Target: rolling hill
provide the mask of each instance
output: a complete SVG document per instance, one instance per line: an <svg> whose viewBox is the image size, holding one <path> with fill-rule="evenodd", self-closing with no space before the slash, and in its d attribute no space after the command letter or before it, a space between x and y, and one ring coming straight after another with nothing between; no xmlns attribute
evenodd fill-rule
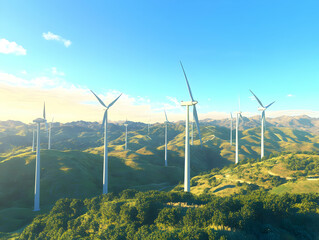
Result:
<svg viewBox="0 0 319 240"><path fill-rule="evenodd" d="M195 176L192 180L192 192L196 194L205 193L226 196L233 194L247 192L253 189L264 189L277 193L291 192L302 193L318 191L318 185L316 180L309 180L304 176L296 176L289 180L290 175L278 175L280 167L285 174L292 173L285 166L284 158L280 155L276 161L273 157L259 161L260 147L260 127L247 128L243 125L239 132L240 142L240 155L241 163L237 166L223 167L233 163L235 147L229 145L229 128L220 125L216 126L208 122L202 122L201 129L204 146L200 147L196 130L194 144L191 148L191 176ZM128 188L144 191L154 189L167 191L171 189L183 180L184 158L184 127L183 123L170 124L168 128L168 167L164 168L164 125L153 123L147 136L147 124L130 122L128 136L129 141L128 146L129 150L124 151L124 126L117 124L110 124L109 137L110 191L116 193ZM52 150L41 150L41 202L42 212L48 212L59 198L76 198L83 199L99 195L101 191L103 143L103 139L100 123L79 122L63 124L55 123L52 132ZM0 123L0 231L14 231L31 221L38 213L32 213L35 154L31 152L32 126L20 122L9 121ZM319 136L308 131L284 127L272 127L268 126L265 135L265 151L267 156L284 152L309 151L319 152ZM47 148L47 135L42 131L41 142L41 148ZM197 175L215 168L223 168L221 171L215 170L205 175ZM310 156L297 155L301 160ZM302 169L298 169L299 174L304 174ZM181 184L174 189L181 190ZM315 159L315 170L318 163Z"/></svg>
<svg viewBox="0 0 319 240"><path fill-rule="evenodd" d="M236 166L233 164L225 167L221 170L217 169L212 170L210 173L198 175L191 179L191 192L197 194L208 193L221 196L229 196L233 194L245 194L247 191L259 189L263 189L275 194L294 193L298 194L311 193L319 193L319 152L309 152L305 153L301 152L298 153L283 153L277 156L273 156L267 159L260 160L258 159L247 159ZM180 185L175 188L175 190L180 190L184 187Z"/></svg>

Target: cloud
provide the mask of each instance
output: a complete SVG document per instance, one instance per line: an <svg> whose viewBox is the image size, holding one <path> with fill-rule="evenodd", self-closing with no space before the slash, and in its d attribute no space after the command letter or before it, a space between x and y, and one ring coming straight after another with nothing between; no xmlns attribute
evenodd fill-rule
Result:
<svg viewBox="0 0 319 240"><path fill-rule="evenodd" d="M26 49L25 49L20 45L19 45L15 42L10 42L7 40L3 38L1 39L0 40L0 53L9 54L22 55L26 55Z"/></svg>
<svg viewBox="0 0 319 240"><path fill-rule="evenodd" d="M22 70L21 73L25 75L27 74L27 71L26 70Z"/></svg>
<svg viewBox="0 0 319 240"><path fill-rule="evenodd" d="M73 85L60 78L51 78L47 76L40 76L28 79L18 77L12 74L0 72L0 107L1 111L0 120L7 120L11 119L26 122L31 122L36 118L40 116L43 102L44 100L46 104L48 118L54 117L57 121L66 122L82 120L89 121L101 121L103 116L104 109L99 103L87 87ZM149 120L151 114L153 122L161 120L160 114L153 112L149 103L147 97L135 98L124 93L114 105L109 109L109 117L110 121L119 121L127 118L133 121L141 121L145 122ZM115 90L111 90L105 93L95 91L101 99L107 104L114 100L121 92ZM143 99L147 101L139 101Z"/></svg>
<svg viewBox="0 0 319 240"><path fill-rule="evenodd" d="M288 94L287 97L294 97L296 95L290 94Z"/></svg>
<svg viewBox="0 0 319 240"><path fill-rule="evenodd" d="M69 40L67 40L60 36L52 33L50 32L46 33L43 33L42 35L45 40L54 40L60 42L61 42L66 46L64 47L68 47L73 43Z"/></svg>
<svg viewBox="0 0 319 240"><path fill-rule="evenodd" d="M58 69L56 67L52 67L51 69L51 73L54 75L63 76L65 75L64 72L60 72L56 70Z"/></svg>
<svg viewBox="0 0 319 240"><path fill-rule="evenodd" d="M28 80L29 79L20 78L12 74L11 74L0 72L0 85L6 85L14 87L22 87L41 88L48 89L50 88L60 86L58 87L63 87L67 86L67 83L63 80L56 78L50 78L46 76L42 76L33 78Z"/></svg>
<svg viewBox="0 0 319 240"><path fill-rule="evenodd" d="M249 96L250 100L252 101L256 101L255 97L253 96Z"/></svg>
<svg viewBox="0 0 319 240"><path fill-rule="evenodd" d="M67 82L63 79L55 77L41 76L27 79L28 75L23 78L18 77L12 74L0 72L0 107L1 111L0 120L19 120L25 122L30 122L42 114L43 101L45 101L47 111L48 119L54 117L56 121L62 122L66 122L82 120L87 121L96 121L101 122L104 113L104 109L86 86L76 86ZM150 122L165 122L164 107L167 111L168 121L176 121L185 120L185 108L180 107L180 102L174 97L167 96L168 102L148 102L148 96L133 97L124 93L119 99L109 110L109 117L110 121L124 121L126 118L131 121ZM282 111L271 111L267 112L267 117L276 117L284 115L292 116L301 115L307 115L313 117L319 117L319 111L303 110L284 110ZM229 118L229 112L204 112L198 111L199 119L220 119ZM93 89L107 105L121 93L116 90L111 90L107 92L99 92L99 90ZM248 117L255 116L256 112L244 112L243 116Z"/></svg>

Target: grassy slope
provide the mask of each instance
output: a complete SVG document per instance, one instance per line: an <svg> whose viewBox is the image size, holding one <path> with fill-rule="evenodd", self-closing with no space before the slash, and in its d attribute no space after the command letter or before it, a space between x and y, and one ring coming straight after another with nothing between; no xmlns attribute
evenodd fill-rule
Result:
<svg viewBox="0 0 319 240"><path fill-rule="evenodd" d="M319 156L310 154L287 154L268 159L260 162L246 163L237 165L233 165L226 167L219 171L212 171L211 173L197 176L191 179L191 192L197 194L206 193L210 193L222 196L227 196L236 193L242 192L252 188L263 188L269 190L274 193L281 194L286 192L293 193L304 193L319 192L319 179L308 180L306 170L291 170L287 162L291 158L298 163L308 159L312 159L314 165L319 167ZM310 176L319 175L318 167L308 174ZM180 189L184 186L180 185L175 188Z"/></svg>
<svg viewBox="0 0 319 240"><path fill-rule="evenodd" d="M150 136L148 137L146 127L129 132L129 150L124 152L124 130L115 126L109 140L110 172L110 191L119 191L126 188L135 188L141 190L157 189L162 190L169 190L171 184L183 181L184 151L184 126L180 124L170 125L168 131L168 156L169 168L163 168L164 160L164 127L160 123L150 128ZM72 148L87 149L83 152L77 151L49 151L43 150L41 161L41 198L43 209L49 208L54 201L63 197L88 197L100 194L101 189L103 148L98 146L102 146L102 136L94 131L70 126L65 126L54 133L53 148ZM12 216L12 221L21 227L24 223L25 216L33 216L25 213L33 206L34 163L35 155L30 153L30 147L26 147L0 154L0 211L5 210L12 213L1 212L0 219L3 223L1 231L12 230L11 220L6 221L6 216ZM199 147L199 141L196 131L194 144L191 148L191 161L192 175L217 167L222 167L228 162L234 159L234 146L228 145L229 129L224 127L204 126L201 128L204 147ZM233 172L222 172L222 174L214 174L214 181L208 176L206 181L200 180L196 187L192 187L192 191L199 193L204 191L213 192L220 195L227 195L248 187L246 186L236 186L236 177L242 182L253 183L266 188L272 187L267 182L269 172L259 172L260 178L267 176L265 181L249 178L257 176L252 169L248 170L252 166L248 165L239 169L245 176L233 176ZM319 150L319 137L306 132L283 128L269 128L265 135L266 153L288 150ZM259 157L260 128L253 128L240 132L240 159L255 157ZM288 183L273 191L281 192L288 191L292 186L296 188L296 183ZM19 136L30 137L30 132L25 136L25 127L18 127L13 133ZM308 185L301 185L301 189L307 189ZM45 139L44 135L42 144L45 148ZM22 212L18 217L16 212ZM318 189L315 187L310 191ZM214 185L211 189L207 189Z"/></svg>
<svg viewBox="0 0 319 240"><path fill-rule="evenodd" d="M58 199L67 197L78 198L92 197L100 194L102 187L102 174L103 158L99 155L77 151L71 151L41 150L41 206L44 211L52 205ZM34 153L20 151L12 156L6 158L0 162L0 231L10 231L22 226L29 218L24 217L30 213L33 203L35 157ZM181 167L170 166L166 168L156 163L157 159L153 156L141 155L130 151L122 152L113 152L109 158L109 187L110 191L119 191L124 189L137 187L142 190L154 189L160 189L177 182L182 179L182 171Z"/></svg>

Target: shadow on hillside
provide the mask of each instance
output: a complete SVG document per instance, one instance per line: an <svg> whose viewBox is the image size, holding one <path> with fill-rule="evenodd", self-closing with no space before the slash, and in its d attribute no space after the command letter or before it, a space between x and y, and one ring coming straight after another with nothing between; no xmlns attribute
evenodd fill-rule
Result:
<svg viewBox="0 0 319 240"><path fill-rule="evenodd" d="M212 192L215 193L229 188L235 188L235 185L226 185L224 186L216 189Z"/></svg>

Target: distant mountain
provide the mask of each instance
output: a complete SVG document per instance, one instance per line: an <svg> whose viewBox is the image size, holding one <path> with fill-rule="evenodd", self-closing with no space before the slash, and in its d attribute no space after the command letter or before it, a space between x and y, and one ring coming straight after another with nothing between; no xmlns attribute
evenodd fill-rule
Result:
<svg viewBox="0 0 319 240"><path fill-rule="evenodd" d="M275 118L266 117L266 127L285 127L292 128L317 134L319 133L319 118L312 118L306 115L300 116L283 116ZM260 127L261 121L260 116L256 116L249 118L243 116L243 121L240 121L240 128L245 130L251 128ZM230 128L230 119L214 120L207 119L201 122L205 125L222 126Z"/></svg>

